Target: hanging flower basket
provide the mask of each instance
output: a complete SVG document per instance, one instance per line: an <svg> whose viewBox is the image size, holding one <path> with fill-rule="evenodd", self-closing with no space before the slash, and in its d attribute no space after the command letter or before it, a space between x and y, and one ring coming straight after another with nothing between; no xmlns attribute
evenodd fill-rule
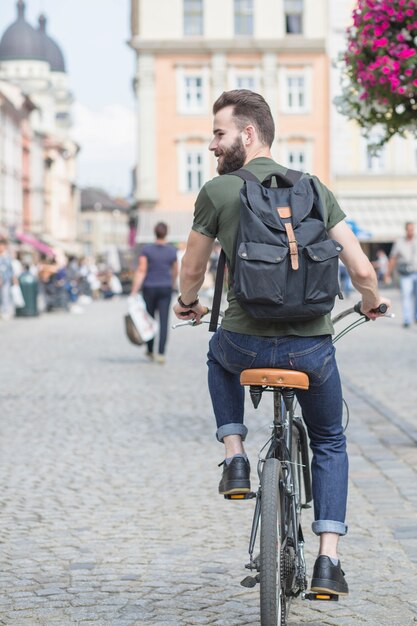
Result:
<svg viewBox="0 0 417 626"><path fill-rule="evenodd" d="M378 141L374 144L375 152L381 147L395 134L404 135L407 131L417 135L417 0L358 0L357 8L353 12L353 23L347 30L347 49L340 60L342 72L342 94L334 100L339 111L351 119L355 119L368 135L375 128L378 132Z"/></svg>

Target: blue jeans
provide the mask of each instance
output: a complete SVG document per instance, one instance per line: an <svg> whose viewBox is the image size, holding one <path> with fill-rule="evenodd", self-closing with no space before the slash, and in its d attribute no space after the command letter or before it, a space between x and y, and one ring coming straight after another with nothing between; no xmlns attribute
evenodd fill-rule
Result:
<svg viewBox="0 0 417 626"><path fill-rule="evenodd" d="M342 423L342 393L340 379L335 359L335 352L330 335L315 337L262 337L235 333L219 328L210 341L208 356L208 380L210 393L217 424L217 440L223 441L224 436L238 434L244 440L248 430L244 423L244 389L240 384L239 374L243 369L267 367L292 369L307 372L311 384L308 391L295 390L308 431L312 453L312 476L315 520L312 526L314 533L332 532L344 535L348 531L345 523L348 476L348 461Z"/></svg>
<svg viewBox="0 0 417 626"><path fill-rule="evenodd" d="M158 354L163 355L165 351L168 333L168 323L170 307L172 295L172 287L143 287L143 296L148 313L154 317L157 311L159 315L159 337ZM153 353L154 347L154 339L147 342L147 348L149 353Z"/></svg>
<svg viewBox="0 0 417 626"><path fill-rule="evenodd" d="M402 304L403 320L404 324L412 324L415 320L417 323L417 271L409 275L401 275L400 280L401 298Z"/></svg>

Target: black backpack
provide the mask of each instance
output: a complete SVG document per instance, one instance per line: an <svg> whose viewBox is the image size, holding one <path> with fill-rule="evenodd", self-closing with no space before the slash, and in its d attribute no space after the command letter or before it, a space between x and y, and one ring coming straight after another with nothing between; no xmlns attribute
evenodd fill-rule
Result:
<svg viewBox="0 0 417 626"><path fill-rule="evenodd" d="M323 207L319 194L312 178L294 170L287 170L286 175L274 172L261 182L249 170L241 169L229 174L243 178L244 184L240 193L241 204L240 218L234 250L229 269L236 298L242 308L255 319L269 321L296 322L310 320L324 315L332 310L336 296L340 294L338 275L338 258L342 245L328 237L324 221ZM218 264L210 330L216 331L219 311L225 262L225 256L223 250ZM270 186L275 177L277 187Z"/></svg>

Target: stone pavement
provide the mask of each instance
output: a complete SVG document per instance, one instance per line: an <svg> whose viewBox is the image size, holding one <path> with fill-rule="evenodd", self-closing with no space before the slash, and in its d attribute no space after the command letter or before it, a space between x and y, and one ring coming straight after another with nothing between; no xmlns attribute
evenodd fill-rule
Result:
<svg viewBox="0 0 417 626"><path fill-rule="evenodd" d="M254 626L258 624L258 589L245 589L238 584L244 575L253 502L227 502L216 494L223 449L214 441L214 424L206 384L205 354L208 337L207 326L171 330L167 363L163 366L146 362L143 349L129 344L124 334L123 316L127 304L123 300L92 303L81 316L55 313L32 319L19 319L0 323L1 452L0 457L0 624L20 626L51 625L131 626L135 625L184 626L203 624L222 626ZM341 555L352 595L338 603L293 602L289 625L332 626L409 626L417 623L417 391L416 381L417 327L402 330L400 315L394 320L382 320L362 326L336 344L351 416L348 430L351 470L348 523L351 531L341 543ZM265 398L256 412L248 404L247 421L250 431L247 449L254 467L257 452L268 433L270 403ZM307 562L311 572L317 545L306 515ZM397 312L399 295L393 291Z"/></svg>

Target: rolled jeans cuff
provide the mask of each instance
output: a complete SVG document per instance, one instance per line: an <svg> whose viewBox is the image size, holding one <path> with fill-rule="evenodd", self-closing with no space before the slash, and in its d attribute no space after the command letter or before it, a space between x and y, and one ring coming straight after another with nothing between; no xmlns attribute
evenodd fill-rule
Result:
<svg viewBox="0 0 417 626"><path fill-rule="evenodd" d="M219 442L223 442L223 437L231 435L240 435L243 441L245 441L247 434L248 430L246 426L240 423L230 423L222 426L217 429L216 433L216 437Z"/></svg>
<svg viewBox="0 0 417 626"><path fill-rule="evenodd" d="M329 520L317 520L312 523L312 530L317 536L325 532L338 534L342 536L347 534L348 527L345 523L337 521Z"/></svg>

